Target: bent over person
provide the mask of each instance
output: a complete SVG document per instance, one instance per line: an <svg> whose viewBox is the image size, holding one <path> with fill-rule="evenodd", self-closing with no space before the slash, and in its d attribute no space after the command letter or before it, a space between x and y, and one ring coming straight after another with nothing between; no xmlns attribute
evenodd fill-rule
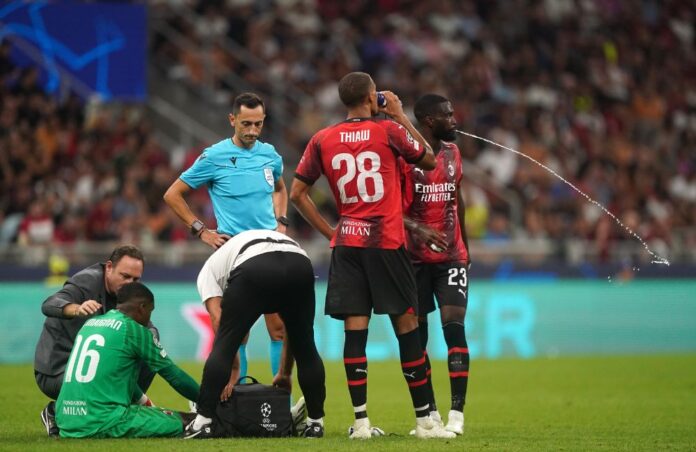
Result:
<svg viewBox="0 0 696 452"><path fill-rule="evenodd" d="M212 350L205 364L198 403L198 417L186 427L185 438L207 438L215 435L215 425L211 426L218 402L229 379L232 368L232 360L242 340L259 317L265 313L278 312L285 325L286 333L284 348L286 356L293 355L298 367L298 380L305 397L308 418L302 437L322 437L324 431L323 424L325 392L325 370L315 344L313 326L315 310L314 271L306 252L294 241L284 234L269 230L251 230L239 234L230 239L206 261L198 277L198 289L204 302L220 303L220 319ZM284 359L273 384L290 389L292 359ZM247 302L253 295L254 303Z"/></svg>
<svg viewBox="0 0 696 452"><path fill-rule="evenodd" d="M167 381L179 394L190 400L196 400L199 393L199 386L191 377L174 364L147 326L155 306L153 293L141 283L133 282L123 286L118 293L117 307L104 315L95 317L87 321L78 333L65 373L64 381L56 405L56 417L61 437L74 438L121 438L172 437L181 436L185 425L193 414L176 412L152 406L132 404L133 396L139 393L137 382L141 361Z"/></svg>
<svg viewBox="0 0 696 452"><path fill-rule="evenodd" d="M80 271L67 280L61 290L50 296L43 303L41 309L46 318L35 352L34 371L37 384L42 392L51 400L41 412L41 418L49 436L58 436L58 429L55 422L55 400L60 392L66 366L78 331L91 316L103 314L116 307L116 294L124 284L140 280L143 274L144 262L143 254L136 246L122 245L115 248L106 262L95 264ZM148 389L155 375L146 365L141 364L138 386L141 391L135 399L145 403L149 400L143 393ZM148 326L155 338L160 338L157 330L150 322Z"/></svg>

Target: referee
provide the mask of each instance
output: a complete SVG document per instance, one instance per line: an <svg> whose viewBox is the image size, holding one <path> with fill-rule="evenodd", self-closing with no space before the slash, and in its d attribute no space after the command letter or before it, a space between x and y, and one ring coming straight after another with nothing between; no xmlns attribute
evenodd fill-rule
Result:
<svg viewBox="0 0 696 452"><path fill-rule="evenodd" d="M306 252L294 241L284 234L269 230L252 230L238 234L228 241L206 261L198 277L198 289L202 300L221 299L221 317L212 350L205 364L202 379L197 418L188 425L184 434L186 438L212 436L210 425L218 402L230 376L232 361L242 340L259 316L265 313L278 312L286 326L285 358L273 383L289 389L293 355L297 362L299 383L305 397L308 417L306 427L302 435L306 437L323 437L323 424L325 392L325 368L315 345L313 325L315 310L314 271ZM248 303L251 298L255 303Z"/></svg>
<svg viewBox="0 0 696 452"><path fill-rule="evenodd" d="M192 166L181 174L164 195L165 201L196 237L214 249L221 247L231 236L251 229L274 229L284 234L289 222L286 217L288 197L286 187L282 177L283 167L282 159L273 145L259 140L265 120L265 104L259 96L253 93L242 93L235 98L229 120L234 132L232 137L223 140L205 149ZM211 199L217 226L216 230L210 229L192 212L184 197L189 191L205 185ZM276 313L270 313L264 316L271 341L270 347L271 369L273 374L277 373L281 357L282 342L284 333L283 325ZM215 330L218 321L219 305L206 304ZM246 353L244 343L240 348L240 375L246 375Z"/></svg>

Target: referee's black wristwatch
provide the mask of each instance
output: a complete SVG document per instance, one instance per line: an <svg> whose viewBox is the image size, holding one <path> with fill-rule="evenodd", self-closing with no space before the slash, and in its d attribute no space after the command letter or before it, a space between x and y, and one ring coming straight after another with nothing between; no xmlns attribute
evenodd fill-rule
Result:
<svg viewBox="0 0 696 452"><path fill-rule="evenodd" d="M290 226L289 225L289 221L287 217L285 216L280 216L276 218L276 219L278 223L286 227Z"/></svg>
<svg viewBox="0 0 696 452"><path fill-rule="evenodd" d="M205 229L205 224L201 221L197 219L191 224L190 231L193 236L199 237Z"/></svg>

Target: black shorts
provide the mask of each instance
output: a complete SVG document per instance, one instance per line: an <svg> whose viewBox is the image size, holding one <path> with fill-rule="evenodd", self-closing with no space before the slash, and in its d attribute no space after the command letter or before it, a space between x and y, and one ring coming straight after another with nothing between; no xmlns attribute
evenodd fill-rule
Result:
<svg viewBox="0 0 696 452"><path fill-rule="evenodd" d="M412 265L403 246L397 249L385 249L336 246L333 250L331 259L325 309L326 314L338 319L343 319L349 316L368 316L372 313L398 315L404 314L410 309L416 314L417 302L417 289Z"/></svg>
<svg viewBox="0 0 696 452"><path fill-rule="evenodd" d="M418 289L418 311L420 315L425 315L435 310L433 295L437 298L438 306L448 305L466 307L468 300L468 276L466 264L462 262L446 262L444 263L426 263L414 264Z"/></svg>

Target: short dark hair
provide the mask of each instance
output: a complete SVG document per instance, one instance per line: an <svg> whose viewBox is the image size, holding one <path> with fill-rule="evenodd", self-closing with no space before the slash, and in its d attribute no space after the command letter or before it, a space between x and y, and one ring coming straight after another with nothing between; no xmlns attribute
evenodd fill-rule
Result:
<svg viewBox="0 0 696 452"><path fill-rule="evenodd" d="M142 251L137 247L133 245L121 245L114 249L108 260L111 261L114 266L125 256L129 256L130 257L142 261L144 264L144 257Z"/></svg>
<svg viewBox="0 0 696 452"><path fill-rule="evenodd" d="M134 304L140 302L148 304L154 303L154 295L145 285L139 282L133 282L122 285L117 294L117 305L126 304Z"/></svg>
<svg viewBox="0 0 696 452"><path fill-rule="evenodd" d="M374 82L369 74L362 72L353 72L344 76L340 81L338 86L339 96L343 104L347 107L353 107L359 105L369 94Z"/></svg>
<svg viewBox="0 0 696 452"><path fill-rule="evenodd" d="M237 114L241 111L241 107L244 106L251 109L261 106L265 114L265 105L261 97L254 93L249 92L245 92L240 94L234 99L232 107L232 113Z"/></svg>
<svg viewBox="0 0 696 452"><path fill-rule="evenodd" d="M414 106L414 114L417 120L421 122L428 116L432 116L438 113L437 109L442 103L449 102L449 99L437 94L425 94L417 100Z"/></svg>

